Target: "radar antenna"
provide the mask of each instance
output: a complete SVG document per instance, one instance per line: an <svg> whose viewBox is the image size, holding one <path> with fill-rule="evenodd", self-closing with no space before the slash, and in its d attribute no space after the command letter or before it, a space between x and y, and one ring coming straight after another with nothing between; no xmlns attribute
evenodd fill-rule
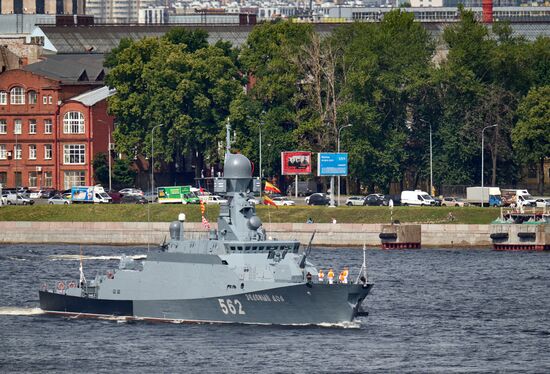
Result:
<svg viewBox="0 0 550 374"><path fill-rule="evenodd" d="M230 122L228 117L226 127L226 154L229 154L230 152L231 144L230 133L231 127Z"/></svg>

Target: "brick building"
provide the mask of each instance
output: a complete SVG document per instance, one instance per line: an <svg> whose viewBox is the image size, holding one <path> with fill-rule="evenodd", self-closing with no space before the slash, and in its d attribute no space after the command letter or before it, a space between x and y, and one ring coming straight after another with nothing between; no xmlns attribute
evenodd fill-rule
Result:
<svg viewBox="0 0 550 374"><path fill-rule="evenodd" d="M107 152L109 134L113 128L113 118L107 115L106 98L114 93L102 85L98 87L98 83L103 83L94 79L86 81L87 75L85 70L78 74L71 75L71 69L64 70L68 79L55 79L46 75L24 70L17 69L0 73L0 183L6 188L25 186L33 189L44 188L66 189L76 185L94 185L92 165L94 155L100 152Z"/></svg>

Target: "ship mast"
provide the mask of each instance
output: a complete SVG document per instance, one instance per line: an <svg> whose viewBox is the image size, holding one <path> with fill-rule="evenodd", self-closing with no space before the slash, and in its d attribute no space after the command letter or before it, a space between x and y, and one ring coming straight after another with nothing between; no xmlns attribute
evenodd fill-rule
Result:
<svg viewBox="0 0 550 374"><path fill-rule="evenodd" d="M231 127L230 122L228 117L226 127L226 154L229 154L230 152L231 144L230 133Z"/></svg>

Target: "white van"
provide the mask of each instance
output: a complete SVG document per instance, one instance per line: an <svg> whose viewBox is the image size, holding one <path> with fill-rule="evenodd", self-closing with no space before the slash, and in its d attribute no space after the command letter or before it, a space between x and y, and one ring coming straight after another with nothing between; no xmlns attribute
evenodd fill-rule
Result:
<svg viewBox="0 0 550 374"><path fill-rule="evenodd" d="M407 206L409 205L414 206L435 206L436 202L428 193L421 190L415 190L413 191L402 191L401 196L401 206Z"/></svg>

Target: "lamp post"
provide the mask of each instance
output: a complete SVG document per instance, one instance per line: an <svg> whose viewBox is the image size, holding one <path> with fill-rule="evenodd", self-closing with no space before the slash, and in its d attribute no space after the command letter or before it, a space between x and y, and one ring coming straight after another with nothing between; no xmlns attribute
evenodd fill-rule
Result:
<svg viewBox="0 0 550 374"><path fill-rule="evenodd" d="M424 123L429 125L429 142L430 162L430 189L429 194L432 195L434 194L433 181L433 157L432 136L432 127L431 122L429 122L421 118L420 117L420 121Z"/></svg>
<svg viewBox="0 0 550 374"><path fill-rule="evenodd" d="M112 171L111 150L111 126L106 122L100 119L96 120L106 125L108 128L108 149L107 153L108 163L108 175L109 191L112 191Z"/></svg>
<svg viewBox="0 0 550 374"><path fill-rule="evenodd" d="M496 124L484 127L482 130L481 155L481 207L485 206L484 205L484 198L483 200L484 194L484 131L489 128L495 127L498 125Z"/></svg>
<svg viewBox="0 0 550 374"><path fill-rule="evenodd" d="M163 124L159 124L155 126L154 126L151 131L151 193L154 193L154 132L156 128L163 126ZM153 201L151 202L154 202L154 198Z"/></svg>
<svg viewBox="0 0 550 374"><path fill-rule="evenodd" d="M262 174L262 132L263 120L261 120L259 126L259 174L260 182L261 184Z"/></svg>
<svg viewBox="0 0 550 374"><path fill-rule="evenodd" d="M349 125L345 125L339 128L337 134L337 153L340 153L340 136L341 132L344 128L351 127L352 127L352 124L347 124ZM338 176L338 184L337 182L338 188L337 199L338 207L340 204L340 192L341 188L340 181L340 176Z"/></svg>

